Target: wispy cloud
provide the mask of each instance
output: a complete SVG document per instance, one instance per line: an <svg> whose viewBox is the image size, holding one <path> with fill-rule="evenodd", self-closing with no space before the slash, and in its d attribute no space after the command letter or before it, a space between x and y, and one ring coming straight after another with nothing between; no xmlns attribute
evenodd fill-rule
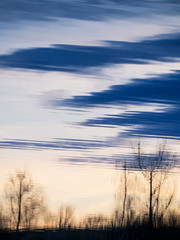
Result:
<svg viewBox="0 0 180 240"><path fill-rule="evenodd" d="M134 79L131 83L124 85L116 85L107 90L99 92L95 92L85 96L76 96L70 99L66 99L61 101L54 100L50 103L56 107L60 104L68 107L80 109L92 108L108 106L113 106L124 107L128 104L132 104L137 105L137 110L131 111L127 111L118 115L109 115L107 114L102 117L91 119L81 123L80 124L87 126L102 126L106 127L119 126L136 126L132 129L126 132L130 135L135 134L139 134L161 136L168 136L172 138L180 137L179 120L180 122L180 111L179 107L180 101L180 80L179 82L180 72L177 71L171 74L164 74L157 77L146 79ZM169 107L163 110L158 112L138 110L138 105L147 104L147 103L152 104L168 104Z"/></svg>
<svg viewBox="0 0 180 240"><path fill-rule="evenodd" d="M118 41L114 42L107 42L107 46L88 46L66 45L54 45L48 48L37 48L21 50L18 50L11 54L7 55L0 55L0 67L3 68L7 67L10 68L15 68L35 70L53 71L76 72L84 72L86 68L99 67L105 65L116 64L137 63L135 64L142 63L147 64L148 62L153 60L166 62L171 58L180 58L180 35L176 34L167 36L165 39L152 40L148 40L135 43L131 43Z"/></svg>
<svg viewBox="0 0 180 240"><path fill-rule="evenodd" d="M0 141L0 148L7 149L12 149L31 150L43 150L47 149L52 150L85 150L99 148L108 146L108 143L103 142L105 141L91 140L71 139L65 138L67 139L56 139L49 141L25 140L27 139L5 139Z"/></svg>
<svg viewBox="0 0 180 240"><path fill-rule="evenodd" d="M146 10L150 14L154 10L159 13L170 12L171 9L173 12L177 12L179 8L178 0L167 4L168 1L164 0L164 4L162 7L162 1L156 1L155 3L151 1L145 0L142 2L135 0L131 2L126 3L126 1L117 1L109 0L105 1L97 0L59 0L47 0L42 2L41 0L34 0L30 1L26 0L15 0L17 1L9 0L1 0L0 5L0 21L11 21L28 20L43 21L41 20L51 21L53 18L62 17L78 19L92 19L90 20L99 19L103 19L115 16L116 17L129 17L136 16Z"/></svg>
<svg viewBox="0 0 180 240"><path fill-rule="evenodd" d="M125 85L116 85L112 86L107 90L92 93L86 96L76 96L70 99L61 100L60 102L57 100L53 100L51 104L55 106L59 104L61 105L68 106L76 108L91 107L96 107L102 105L120 105L130 103L134 104L151 103L160 103L173 104L175 105L180 103L180 97L179 93L180 89L180 83L179 79L180 75L180 71L175 72L177 73L171 74L165 74L157 77L153 77L148 79L136 79L132 80L132 82Z"/></svg>

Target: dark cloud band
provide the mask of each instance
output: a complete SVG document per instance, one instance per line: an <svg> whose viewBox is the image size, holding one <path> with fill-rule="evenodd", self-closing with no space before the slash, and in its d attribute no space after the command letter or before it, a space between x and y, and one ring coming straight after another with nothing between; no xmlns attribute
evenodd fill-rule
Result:
<svg viewBox="0 0 180 240"><path fill-rule="evenodd" d="M87 46L65 45L55 45L51 47L47 48L37 48L22 50L18 50L11 54L7 55L0 55L0 68L16 68L34 70L53 71L76 72L84 72L86 68L95 67L100 67L104 65L118 64L135 63L148 64L148 61L162 61L166 62L176 58L180 58L180 35L174 34L162 39L145 41L135 43L123 42L110 42L105 46Z"/></svg>

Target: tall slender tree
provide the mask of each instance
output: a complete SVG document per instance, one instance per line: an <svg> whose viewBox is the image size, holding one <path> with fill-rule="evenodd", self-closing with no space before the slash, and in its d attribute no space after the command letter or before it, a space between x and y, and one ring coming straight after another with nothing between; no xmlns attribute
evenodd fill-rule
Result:
<svg viewBox="0 0 180 240"><path fill-rule="evenodd" d="M149 226L152 227L154 226L154 218L155 220L156 218L155 223L159 217L159 203L161 188L164 182L167 177L168 172L172 166L174 161L174 158L170 156L169 152L166 149L166 143L164 142L163 144L159 145L158 150L156 153L150 154L143 154L142 151L140 141L138 144L137 151L137 155L136 153L138 165L144 177L148 180L149 190L149 222ZM161 218L170 205L173 197L173 192L160 214Z"/></svg>
<svg viewBox="0 0 180 240"><path fill-rule="evenodd" d="M41 207L42 209L44 199L42 194L36 189L38 189L33 183L32 179L29 174L25 171L23 171L17 170L15 174L9 177L9 179L5 187L5 194L10 206L10 209L14 224L14 228L15 227L17 232L18 232L21 225L30 227L32 220L36 218L39 211Z"/></svg>

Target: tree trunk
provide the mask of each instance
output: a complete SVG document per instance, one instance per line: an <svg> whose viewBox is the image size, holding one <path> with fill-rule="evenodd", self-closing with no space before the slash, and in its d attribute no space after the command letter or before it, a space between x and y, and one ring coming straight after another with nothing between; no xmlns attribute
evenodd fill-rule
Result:
<svg viewBox="0 0 180 240"><path fill-rule="evenodd" d="M153 181L152 170L150 173L149 185L150 183L150 187L149 191L150 189L149 195L150 193L149 206L149 226L152 227L153 227L153 219L152 204L152 196L153 198L152 194L153 196L152 189Z"/></svg>
<svg viewBox="0 0 180 240"><path fill-rule="evenodd" d="M18 232L19 231L19 227L21 220L21 211L22 197L22 183L20 182L19 194L18 205L18 217L16 231Z"/></svg>
<svg viewBox="0 0 180 240"><path fill-rule="evenodd" d="M125 180L124 187L124 195L123 208L122 219L120 228L121 230L123 225L125 213L126 204L127 190L127 182L126 167L126 163L125 161L124 170L124 182Z"/></svg>

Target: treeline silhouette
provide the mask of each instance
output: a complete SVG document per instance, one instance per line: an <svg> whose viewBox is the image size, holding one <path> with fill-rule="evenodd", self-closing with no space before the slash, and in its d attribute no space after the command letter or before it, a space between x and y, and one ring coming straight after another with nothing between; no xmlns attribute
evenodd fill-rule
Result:
<svg viewBox="0 0 180 240"><path fill-rule="evenodd" d="M53 214L48 208L45 195L41 187L35 184L29 172L20 170L15 171L14 175L10 176L5 186L5 197L6 203L4 207L1 204L0 213L0 239L4 240L9 239L17 240L34 239L54 240L59 239L78 239L82 240L87 239L104 239L123 239L121 240L136 239L179 239L180 235L180 222L179 203L175 197L176 190L174 185L169 181L168 176L175 163L175 158L166 149L165 143L159 145L158 149L155 153L145 154L140 143L134 148L134 161L130 164L125 160L115 165L120 169L120 177L115 194L114 209L110 217L102 214L87 215L83 219L77 220L74 207L70 205L61 205L56 213Z"/></svg>

